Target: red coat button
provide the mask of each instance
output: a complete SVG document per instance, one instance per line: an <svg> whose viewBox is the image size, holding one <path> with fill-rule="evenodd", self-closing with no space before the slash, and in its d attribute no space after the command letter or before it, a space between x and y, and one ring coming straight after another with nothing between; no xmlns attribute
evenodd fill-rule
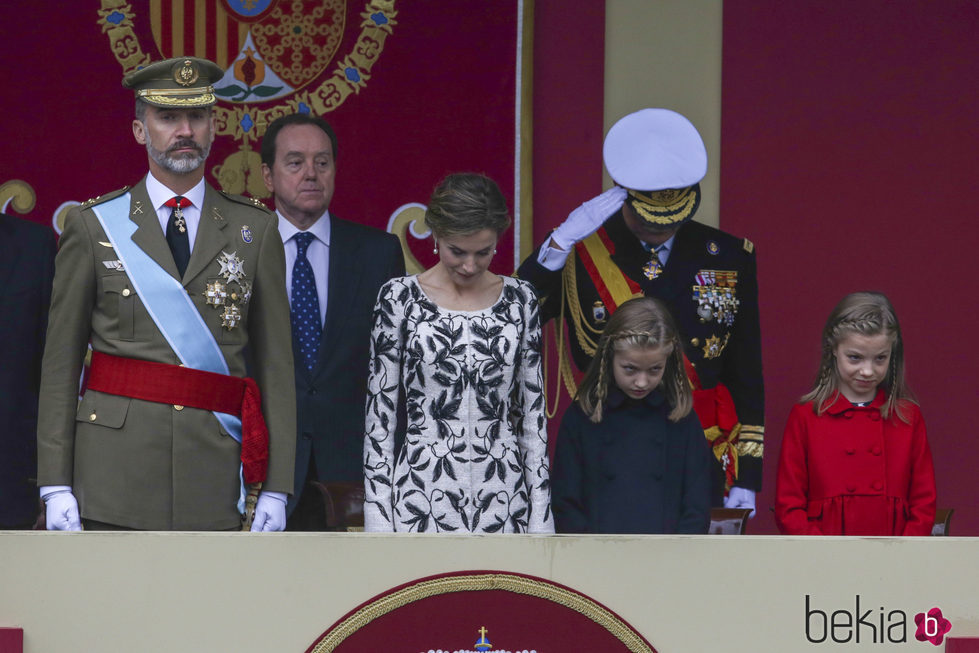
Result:
<svg viewBox="0 0 979 653"><path fill-rule="evenodd" d="M856 491L856 486L852 484L847 484L846 488L849 493L852 493Z"/></svg>
<svg viewBox="0 0 979 653"><path fill-rule="evenodd" d="M881 481L874 481L872 485L873 489L876 490L880 490L882 489L883 485Z"/></svg>
<svg viewBox="0 0 979 653"><path fill-rule="evenodd" d="M851 455L855 454L855 449L851 447L849 447L845 449L845 451L847 455Z"/></svg>
<svg viewBox="0 0 979 653"><path fill-rule="evenodd" d="M880 447L879 446L875 446L871 448L871 453L876 456L877 456L881 455L882 451Z"/></svg>

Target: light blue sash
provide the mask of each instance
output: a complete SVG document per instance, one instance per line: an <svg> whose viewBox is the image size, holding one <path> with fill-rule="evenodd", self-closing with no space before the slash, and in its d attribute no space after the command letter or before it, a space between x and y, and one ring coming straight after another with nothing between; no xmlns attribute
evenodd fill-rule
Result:
<svg viewBox="0 0 979 653"><path fill-rule="evenodd" d="M153 321L185 367L227 375L229 371L224 357L210 330L182 285L146 253L131 240L137 225L129 219L130 193L126 193L107 202L92 207L138 295ZM237 442L241 442L241 420L237 416L214 411L216 418ZM244 485L237 505L240 512L244 511Z"/></svg>

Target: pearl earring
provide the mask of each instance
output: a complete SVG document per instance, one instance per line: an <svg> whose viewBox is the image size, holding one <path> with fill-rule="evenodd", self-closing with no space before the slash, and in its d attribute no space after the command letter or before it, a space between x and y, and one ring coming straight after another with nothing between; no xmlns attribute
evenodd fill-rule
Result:
<svg viewBox="0 0 979 653"><path fill-rule="evenodd" d="M437 239L434 243L433 254L438 254L438 252Z"/></svg>

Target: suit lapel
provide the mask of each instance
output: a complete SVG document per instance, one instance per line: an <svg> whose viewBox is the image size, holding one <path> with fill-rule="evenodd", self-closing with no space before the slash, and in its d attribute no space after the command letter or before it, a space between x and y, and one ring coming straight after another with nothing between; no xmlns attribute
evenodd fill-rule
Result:
<svg viewBox="0 0 979 653"><path fill-rule="evenodd" d="M156 212L147 194L144 179L131 190L130 220L137 225L137 229L131 237L132 241L173 277L179 279L179 275Z"/></svg>
<svg viewBox="0 0 979 653"><path fill-rule="evenodd" d="M218 198L217 193L207 184L196 237L189 262L183 280L185 286L208 266L227 245L227 240L223 233L227 224L217 206Z"/></svg>
<svg viewBox="0 0 979 653"><path fill-rule="evenodd" d="M358 259L361 255L359 242L352 240L342 221L337 219L331 222L330 244L329 249L327 311L320 345L317 365L314 374L318 373L326 367L334 348L329 344L335 342L346 318L345 306L350 306L357 294L363 274L351 274L351 270L356 269Z"/></svg>

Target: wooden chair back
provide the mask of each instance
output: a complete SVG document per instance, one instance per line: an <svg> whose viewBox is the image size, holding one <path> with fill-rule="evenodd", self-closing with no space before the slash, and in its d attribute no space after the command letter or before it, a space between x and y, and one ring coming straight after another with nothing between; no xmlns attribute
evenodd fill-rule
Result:
<svg viewBox="0 0 979 653"><path fill-rule="evenodd" d="M752 510L749 509L711 508L711 519L708 534L731 535L741 535L745 534L747 520Z"/></svg>

